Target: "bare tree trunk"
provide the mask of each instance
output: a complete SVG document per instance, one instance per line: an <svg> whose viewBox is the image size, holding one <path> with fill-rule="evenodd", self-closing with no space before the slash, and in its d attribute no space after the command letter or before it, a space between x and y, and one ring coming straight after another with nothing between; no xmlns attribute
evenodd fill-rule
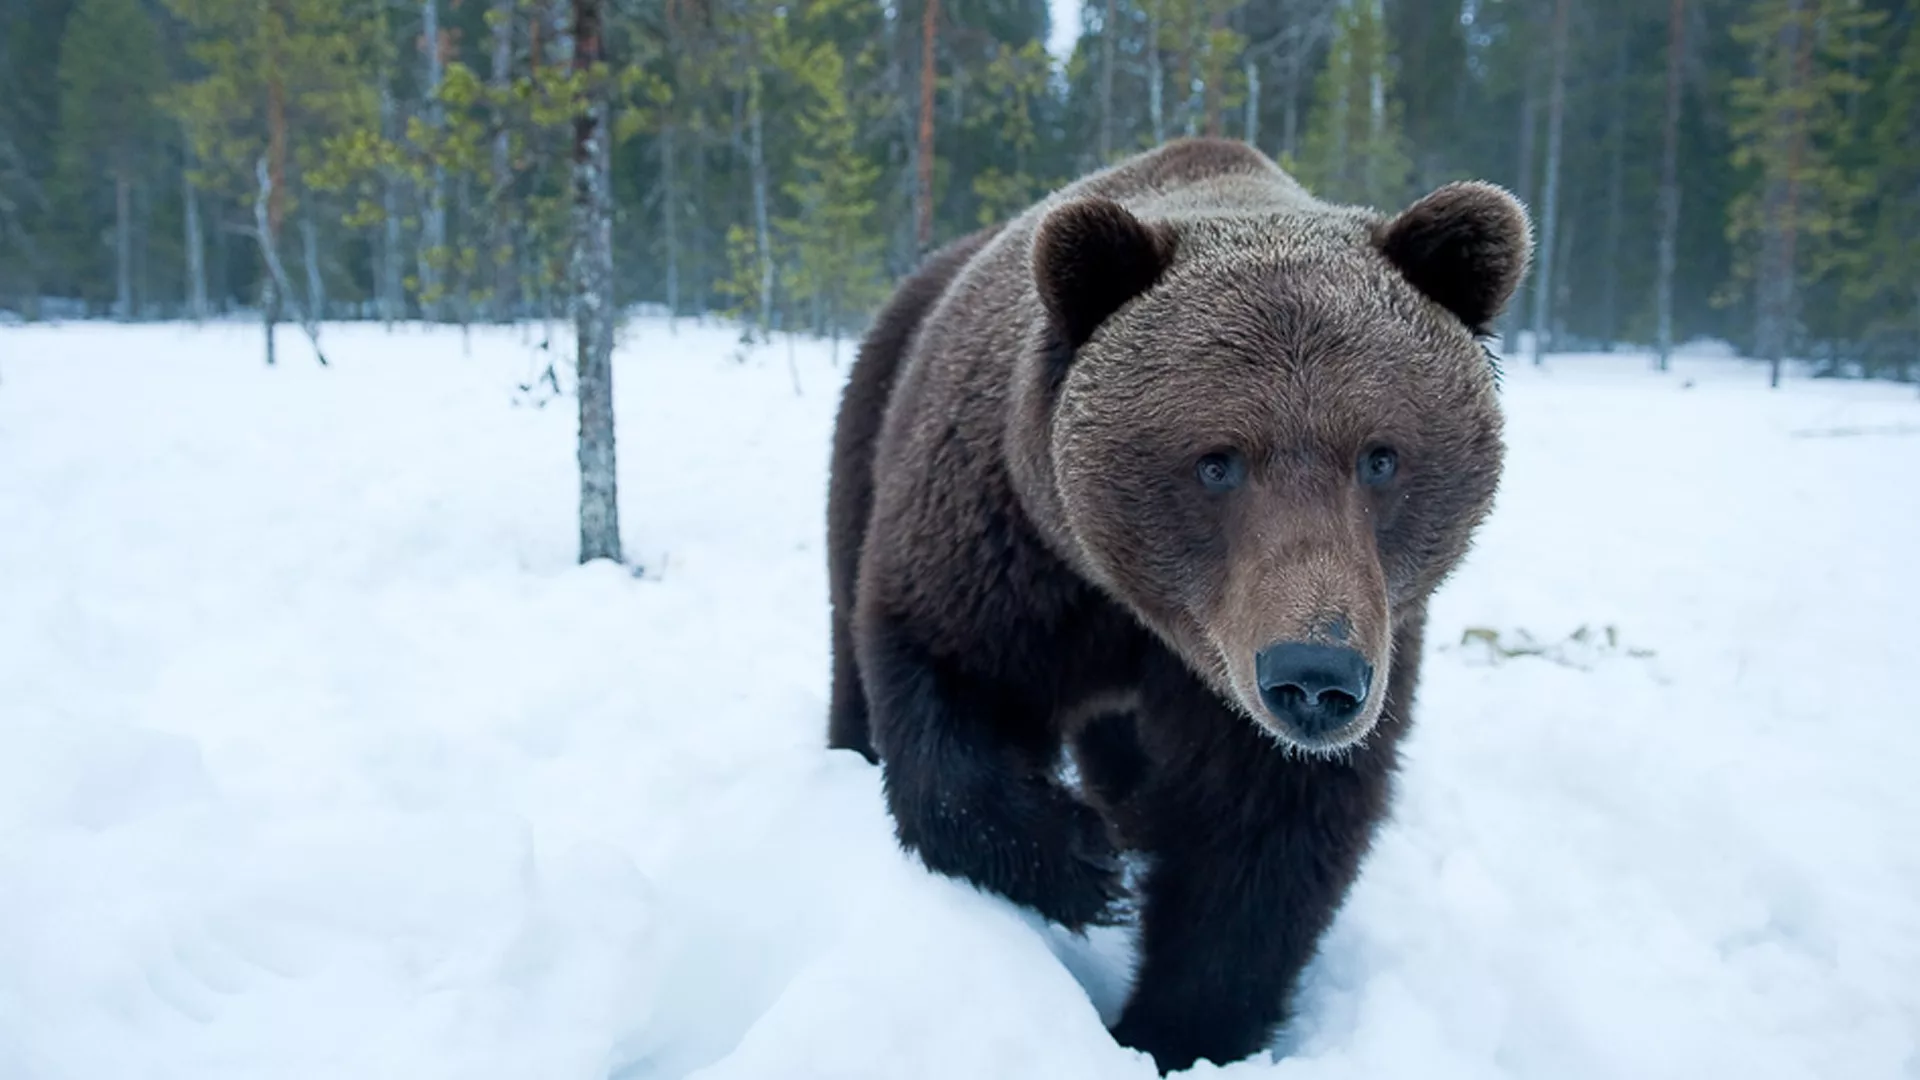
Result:
<svg viewBox="0 0 1920 1080"><path fill-rule="evenodd" d="M1331 106L1333 114L1331 128L1334 138L1331 174L1338 189L1347 189L1351 179L1349 171L1349 146L1351 99L1351 56L1347 76L1337 81L1335 98Z"/></svg>
<svg viewBox="0 0 1920 1080"><path fill-rule="evenodd" d="M277 254L278 230L283 218L285 180L288 151L285 91L272 59L268 57L267 102L268 154L256 161L257 195L255 205L256 234L268 274L263 305L266 339L266 359L269 366L275 364L275 329L281 301L287 291L286 277Z"/></svg>
<svg viewBox="0 0 1920 1080"><path fill-rule="evenodd" d="M1536 141L1538 108L1539 58L1535 20L1538 0L1527 0L1527 9L1520 28L1527 38L1519 123L1515 194L1525 204L1532 208L1536 224L1539 217L1537 194L1533 186L1536 161ZM1525 302L1517 297L1508 310L1506 318L1510 333L1516 336L1526 323ZM1532 289L1535 281L1523 282L1523 288Z"/></svg>
<svg viewBox="0 0 1920 1080"><path fill-rule="evenodd" d="M1625 125L1625 85L1627 77L1627 36L1624 28L1617 28L1610 109L1609 158L1606 229L1602 260L1602 325L1606 351L1613 351L1618 331L1617 290L1619 275L1619 252L1623 215L1623 176Z"/></svg>
<svg viewBox="0 0 1920 1080"><path fill-rule="evenodd" d="M187 268L187 306L189 315L196 324L203 321L208 315L208 300L203 233L199 212L197 194L187 169L182 170L182 185L184 208L184 245Z"/></svg>
<svg viewBox="0 0 1920 1080"><path fill-rule="evenodd" d="M446 241L445 169L437 163L432 167L424 198L422 229L418 259L423 316L430 321L439 318L441 282L437 264L444 258ZM422 0L423 40L425 67L423 93L428 124L437 131L444 124L444 112L438 98L443 76L438 10L438 0Z"/></svg>
<svg viewBox="0 0 1920 1080"><path fill-rule="evenodd" d="M1369 198L1383 203L1387 201L1380 190L1379 169L1380 148L1383 141L1385 116L1384 77L1376 56L1369 56L1368 88L1369 98L1368 129L1369 143L1364 165L1363 184ZM1380 0L1371 0L1372 18L1377 33L1385 33L1385 19Z"/></svg>
<svg viewBox="0 0 1920 1080"><path fill-rule="evenodd" d="M1791 131L1792 141L1788 176L1786 230L1782 271L1783 353L1797 341L1798 317L1797 262L1795 254L1798 228L1800 186L1805 148L1809 135L1807 118L1800 105L1796 104L1793 111ZM1793 87L1795 103L1801 102L1801 91L1810 83L1812 50L1815 28L1810 25L1796 25ZM1781 359L1777 358L1773 365L1771 386L1778 388L1781 376ZM1796 15L1800 13L1803 0L1795 0L1792 8Z"/></svg>
<svg viewBox="0 0 1920 1080"><path fill-rule="evenodd" d="M1204 131L1209 137L1223 134L1224 120L1222 113L1222 84L1227 66L1223 57L1217 64L1213 54L1219 33L1226 28L1226 10L1216 5L1210 15L1207 38L1198 55L1204 58L1204 99L1201 107L1204 115Z"/></svg>
<svg viewBox="0 0 1920 1080"><path fill-rule="evenodd" d="M308 337L321 366L329 366L320 344L320 329L309 307L301 304L293 291L278 250L274 208L282 205L281 182L276 182L266 156L256 159L256 179L258 191L254 209L256 234L268 274L265 309L268 365L274 364L274 328L282 298L293 306L295 315Z"/></svg>
<svg viewBox="0 0 1920 1080"><path fill-rule="evenodd" d="M927 0L923 16L920 80L920 105L918 139L918 216L916 224L916 242L919 255L924 256L932 247L934 136L934 106L937 69L936 39L939 14L939 0Z"/></svg>
<svg viewBox="0 0 1920 1080"><path fill-rule="evenodd" d="M617 499L615 433L611 357L614 325L609 130L605 88L590 87L588 107L575 119L572 160L572 269L577 350L579 415L578 460L580 471L580 563L602 558L622 562ZM603 58L603 0L573 0L573 71L582 77Z"/></svg>
<svg viewBox="0 0 1920 1080"><path fill-rule="evenodd" d="M133 319L132 270L133 258L131 216L131 181L122 170L115 170L115 205L116 297L115 305L116 317L124 322Z"/></svg>
<svg viewBox="0 0 1920 1080"><path fill-rule="evenodd" d="M1760 291L1758 341L1770 368L1770 387L1778 388L1794 319L1795 266L1798 190L1804 135L1804 118L1794 104L1810 57L1810 38L1802 24L1803 0L1788 0L1788 18L1781 24L1779 45L1784 81L1780 112L1773 137L1785 141L1784 174L1777 154L1771 162L1765 188Z"/></svg>
<svg viewBox="0 0 1920 1080"><path fill-rule="evenodd" d="M496 125L491 148L491 191L488 200L488 260L494 271L489 305L492 317L497 323L510 320L515 298L515 262L512 249L511 218L505 205L512 183L510 150L504 110L496 109L493 121ZM490 83L496 93L503 94L510 86L515 5L514 0L495 0Z"/></svg>
<svg viewBox="0 0 1920 1080"><path fill-rule="evenodd" d="M1113 114L1113 92L1116 57L1116 41L1118 34L1116 23L1116 0L1106 0L1101 34L1102 40L1102 66L1100 90L1100 123L1098 149L1099 164L1103 166L1112 160L1114 119Z"/></svg>
<svg viewBox="0 0 1920 1080"><path fill-rule="evenodd" d="M1148 7L1148 25L1149 31L1147 53L1149 76L1149 107L1152 135L1156 146L1166 141L1166 127L1163 95L1165 77L1161 54L1159 4L1158 0L1150 0Z"/></svg>
<svg viewBox="0 0 1920 1080"><path fill-rule="evenodd" d="M708 286L711 274L707 272L709 259L705 230L697 228L693 230L689 254L694 267L692 307L697 316L704 316L710 308ZM707 191L706 182L707 155L704 141L696 137L693 143L691 188L696 192ZM697 131L705 132L706 128L702 125Z"/></svg>
<svg viewBox="0 0 1920 1080"><path fill-rule="evenodd" d="M670 119L662 128L660 139L662 228L666 251L666 301L670 329L674 327L679 311L680 248L678 233L679 203L680 195L677 177L676 146L676 126Z"/></svg>
<svg viewBox="0 0 1920 1080"><path fill-rule="evenodd" d="M403 247L400 203L399 199L400 179L391 169L383 169L381 174L383 228L377 287L377 300L382 318L390 330L394 322L405 317L406 312L402 273ZM397 138L395 107L387 73L384 66L380 74L380 122L383 135L388 138Z"/></svg>
<svg viewBox="0 0 1920 1080"><path fill-rule="evenodd" d="M1677 177L1677 137L1681 106L1681 82L1685 19L1684 0L1671 0L1666 82L1666 95L1659 202L1660 220L1656 290L1657 331L1656 342L1659 371L1669 370L1673 342L1673 282L1681 191Z"/></svg>
<svg viewBox="0 0 1920 1080"><path fill-rule="evenodd" d="M300 221L307 289L305 305L315 322L324 320L326 308L325 287L319 261L319 245L316 226L310 208L303 208Z"/></svg>
<svg viewBox="0 0 1920 1080"><path fill-rule="evenodd" d="M1259 134L1259 112L1261 96L1260 71L1259 64L1251 57L1244 59L1243 70L1247 86L1247 98L1244 104L1243 125L1243 138L1249 145L1257 147Z"/></svg>
<svg viewBox="0 0 1920 1080"><path fill-rule="evenodd" d="M1290 158L1297 156L1298 150L1297 142L1301 75L1304 62L1300 49L1290 50L1284 87L1285 99L1283 113L1282 153Z"/></svg>
<svg viewBox="0 0 1920 1080"><path fill-rule="evenodd" d="M1545 254L1534 292L1532 360L1536 367L1543 362L1546 340L1550 335L1549 319L1552 304L1553 262L1558 209L1557 205L1565 92L1566 45L1569 0L1556 0L1552 37L1552 79L1549 103L1548 136L1541 250Z"/></svg>
<svg viewBox="0 0 1920 1080"><path fill-rule="evenodd" d="M769 197L767 168L764 153L761 93L762 87L761 74L757 66L750 71L748 102L750 170L752 181L759 274L758 307L759 327L763 340L769 339L771 327L771 310L774 269L772 256L768 201Z"/></svg>
<svg viewBox="0 0 1920 1080"><path fill-rule="evenodd" d="M276 325L279 313L279 292L270 273L262 284L262 313L264 332L265 362L267 366L272 367L277 365L276 346Z"/></svg>

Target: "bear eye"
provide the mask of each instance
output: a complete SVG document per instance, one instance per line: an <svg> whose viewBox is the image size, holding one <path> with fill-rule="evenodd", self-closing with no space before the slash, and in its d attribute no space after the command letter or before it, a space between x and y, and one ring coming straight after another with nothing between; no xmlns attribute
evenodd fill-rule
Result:
<svg viewBox="0 0 1920 1080"><path fill-rule="evenodd" d="M1382 486L1391 481L1397 472L1398 457L1396 451L1388 447L1377 447L1370 450L1362 456L1358 465L1358 474L1361 484L1369 486Z"/></svg>
<svg viewBox="0 0 1920 1080"><path fill-rule="evenodd" d="M1245 465L1243 459L1235 452L1214 452L1202 456L1197 463L1196 470L1199 480L1210 492L1221 493L1237 488L1244 481Z"/></svg>

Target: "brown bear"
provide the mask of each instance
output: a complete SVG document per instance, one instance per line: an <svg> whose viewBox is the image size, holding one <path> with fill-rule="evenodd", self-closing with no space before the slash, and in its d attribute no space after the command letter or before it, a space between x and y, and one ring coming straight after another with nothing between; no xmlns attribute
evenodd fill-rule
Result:
<svg viewBox="0 0 1920 1080"><path fill-rule="evenodd" d="M1256 149L1235 141L1185 138L1081 178L1008 223L940 250L897 290L863 343L838 413L828 508L833 647L830 744L878 760L899 841L933 870L967 880L1077 931L1137 910L1139 965L1114 1037L1151 1054L1162 1072L1249 1056L1287 1019L1293 987L1350 886L1388 805L1397 744L1409 726L1428 598L1464 554L1496 491L1505 452L1487 329L1523 277L1531 252L1529 218L1513 197L1491 184L1450 183L1393 217L1317 200ZM1120 852L1137 852L1145 868L1135 897L1122 884Z"/></svg>

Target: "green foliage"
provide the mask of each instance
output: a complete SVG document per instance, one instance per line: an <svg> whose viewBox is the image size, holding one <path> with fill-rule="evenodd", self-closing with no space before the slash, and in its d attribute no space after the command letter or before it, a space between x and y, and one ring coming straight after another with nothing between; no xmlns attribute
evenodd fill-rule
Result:
<svg viewBox="0 0 1920 1080"><path fill-rule="evenodd" d="M411 290L427 318L552 313L566 290L573 123L590 91L612 100L614 242L622 300L677 299L682 311L721 311L829 333L856 329L918 257L921 0L637 0L607 5L606 66L583 75L566 64L567 5L550 0L463 0L439 4L442 81L426 101L418 0L0 0L0 307L31 312L39 295L101 303L127 261L142 303L185 298L183 168L192 164L214 303L246 302L261 272L235 247L254 222L255 163L266 155L279 173L270 217L317 224L317 267L337 317ZM1100 158L1150 145L1154 133L1254 135L1322 196L1390 210L1449 178L1486 177L1538 204L1545 173L1551 0L1083 0L1082 34L1070 58L1046 54L1048 5L1037 0L941 0L935 40L931 223L935 245L1011 215ZM1920 339L1920 14L1894 0L1688 0L1677 144L1681 194L1673 297L1676 336L1713 335L1751 350L1766 237L1793 232L1796 331L1837 370L1914 370ZM1652 337L1670 0L1570 5L1564 117L1552 312L1556 340L1595 345ZM132 255L116 261L115 176L129 176ZM1785 19L1807 26L1807 78L1781 42ZM306 229L282 240L299 284ZM445 230L427 227L435 198L445 210Z"/></svg>
<svg viewBox="0 0 1920 1080"><path fill-rule="evenodd" d="M1873 188L1873 177L1848 164L1848 144L1853 132L1845 117L1848 100L1871 89L1854 67L1874 50L1871 30L1883 20L1884 14L1863 9L1857 0L1762 0L1732 32L1733 39L1751 50L1754 73L1731 80L1733 160L1748 182L1727 208L1727 233L1736 246L1734 284L1754 281L1759 269L1760 240L1769 231L1787 234L1794 248L1793 274L1817 281L1850 256L1845 247L1858 237L1855 211Z"/></svg>
<svg viewBox="0 0 1920 1080"><path fill-rule="evenodd" d="M1042 193L1042 184L1030 171L1040 137L1036 121L1037 103L1044 97L1052 70L1050 59L1039 41L1030 41L1019 47L998 47L982 74L983 105L968 118L968 129L982 131L1013 153L1011 170L989 165L975 176L971 189L978 200L977 221L982 226L1005 220L1019 212Z"/></svg>
<svg viewBox="0 0 1920 1080"><path fill-rule="evenodd" d="M1872 108L1864 112L1858 158L1872 170L1872 190L1861 214L1861 239L1843 249L1845 335L1854 339L1861 361L1872 368L1892 369L1907 379L1920 372L1920 128L1920 19L1907 26L1904 43L1879 74L1879 85Z"/></svg>
<svg viewBox="0 0 1920 1080"><path fill-rule="evenodd" d="M289 182L297 189L303 177L321 167L331 135L371 126L378 112L373 60L379 43L374 31L385 24L377 15L379 0L283 0L269 5L253 0L167 0L168 6L194 33L187 51L204 73L176 85L163 99L187 127L201 169L195 180L203 187L236 195L253 192L255 161L273 154L284 139Z"/></svg>
<svg viewBox="0 0 1920 1080"><path fill-rule="evenodd" d="M81 0L68 22L60 51L60 167L69 186L87 185L90 176L102 172L131 179L140 174L160 145L154 97L165 88L167 79L157 31L138 0Z"/></svg>
<svg viewBox="0 0 1920 1080"><path fill-rule="evenodd" d="M1400 109L1394 91L1384 23L1375 0L1353 0L1338 11L1328 60L1316 85L1314 120L1308 130L1299 167L1301 181L1322 197L1387 210L1402 204L1407 193L1411 165L1400 130Z"/></svg>
<svg viewBox="0 0 1920 1080"><path fill-rule="evenodd" d="M70 247L75 276L99 284L86 292L105 292L104 285L115 278L115 261L108 245L84 242L84 238L102 236L117 215L116 187L137 184L151 171L163 145L154 98L167 84L157 31L138 0L81 0L68 20L58 56L59 122L54 190L56 214L70 234L83 241Z"/></svg>
<svg viewBox="0 0 1920 1080"><path fill-rule="evenodd" d="M346 194L351 201L342 221L352 227L369 227L385 220L381 188L389 176L400 176L422 187L437 171L451 188L464 184L482 193L472 209L480 221L511 214L519 246L528 253L533 278L520 285L536 293L557 289L565 280L571 186L567 176L573 124L595 99L608 102L615 145L654 129L672 94L664 81L637 63L600 63L584 70L552 64L534 67L503 82L487 80L469 63L452 59L444 64L433 120L415 112L395 137L385 135L371 116L325 139L325 163L310 178L317 189ZM486 247L486 229L450 232L447 243L422 249L421 258L437 273L430 283L409 274L405 284L425 307L457 295L469 311L493 300L493 268L511 262L514 249ZM496 133L507 135L508 176L493 176L492 147ZM538 18L546 5L522 0L521 18Z"/></svg>

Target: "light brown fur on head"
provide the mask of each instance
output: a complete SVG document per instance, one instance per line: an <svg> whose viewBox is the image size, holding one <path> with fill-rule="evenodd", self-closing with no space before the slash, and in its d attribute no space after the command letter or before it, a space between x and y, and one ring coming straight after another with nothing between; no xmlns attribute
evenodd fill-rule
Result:
<svg viewBox="0 0 1920 1080"><path fill-rule="evenodd" d="M1040 212L1031 263L1053 340L1034 342L1026 379L1027 409L1008 433L1024 500L1040 526L1088 576L1130 608L1221 694L1284 740L1311 752L1334 752L1364 737L1381 715L1396 623L1417 616L1491 506L1503 454L1493 373L1477 337L1525 273L1529 243L1524 210L1490 185L1450 185L1394 218L1319 202L1252 150L1244 168L1218 169L1231 144L1206 143L1183 151L1209 157L1202 177L1182 184L1162 170L1130 192L1098 175ZM1361 651L1372 665L1371 691L1352 721L1335 731L1303 735L1275 722L1255 683L1255 654L1282 641L1344 645ZM1195 479L1197 464L1209 454L1229 454L1244 464L1244 475L1231 491L1210 491ZM1384 484L1362 484L1356 471L1380 447L1397 453L1398 471Z"/></svg>

